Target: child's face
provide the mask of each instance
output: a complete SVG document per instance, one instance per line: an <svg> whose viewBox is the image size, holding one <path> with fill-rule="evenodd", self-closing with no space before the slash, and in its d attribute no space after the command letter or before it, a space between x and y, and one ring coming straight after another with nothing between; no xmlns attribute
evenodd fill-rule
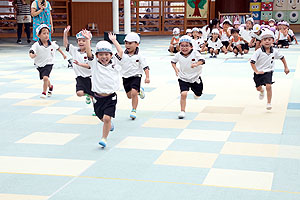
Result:
<svg viewBox="0 0 300 200"><path fill-rule="evenodd" d="M213 39L215 39L219 37L219 35L215 33L212 34Z"/></svg>
<svg viewBox="0 0 300 200"><path fill-rule="evenodd" d="M202 35L202 32L199 32L198 36L201 37L202 37L203 33Z"/></svg>
<svg viewBox="0 0 300 200"><path fill-rule="evenodd" d="M274 43L274 39L270 37L271 38L265 38L261 40L261 44L266 48L270 48L273 43Z"/></svg>
<svg viewBox="0 0 300 200"><path fill-rule="evenodd" d="M269 25L270 27L274 27L274 22L272 21L268 23L270 24Z"/></svg>
<svg viewBox="0 0 300 200"><path fill-rule="evenodd" d="M106 52L98 52L96 55L99 62L103 65L107 65L110 61L112 58L112 53Z"/></svg>
<svg viewBox="0 0 300 200"><path fill-rule="evenodd" d="M81 38L77 40L78 45L80 49L81 50L85 50L85 45L86 39Z"/></svg>
<svg viewBox="0 0 300 200"><path fill-rule="evenodd" d="M227 29L231 26L227 23L224 23L223 25L223 29Z"/></svg>
<svg viewBox="0 0 300 200"><path fill-rule="evenodd" d="M193 31L192 33L193 37L198 37L199 33L197 31Z"/></svg>
<svg viewBox="0 0 300 200"><path fill-rule="evenodd" d="M282 27L283 30L288 30L288 26L284 25Z"/></svg>
<svg viewBox="0 0 300 200"><path fill-rule="evenodd" d="M253 26L252 22L251 21L247 21L246 23L246 27L247 29L251 29Z"/></svg>
<svg viewBox="0 0 300 200"><path fill-rule="evenodd" d="M192 47L190 43L188 42L181 42L179 48L180 46L180 51L185 55L187 55L192 49Z"/></svg>
<svg viewBox="0 0 300 200"><path fill-rule="evenodd" d="M232 37L238 37L240 35L236 32L235 31L232 35L234 36Z"/></svg>
<svg viewBox="0 0 300 200"><path fill-rule="evenodd" d="M131 42L125 41L125 47L128 52L131 53L135 52L136 49L139 45L139 43L135 42Z"/></svg>
<svg viewBox="0 0 300 200"><path fill-rule="evenodd" d="M173 36L177 39L178 39L180 35L178 34L173 34Z"/></svg>
<svg viewBox="0 0 300 200"><path fill-rule="evenodd" d="M186 34L191 37L193 35L191 34L193 33L189 32Z"/></svg>
<svg viewBox="0 0 300 200"><path fill-rule="evenodd" d="M49 30L47 28L43 28L42 30L41 28L40 34L38 36L41 40L42 41L48 41L49 39Z"/></svg>
<svg viewBox="0 0 300 200"><path fill-rule="evenodd" d="M234 27L236 29L238 29L240 25L239 24L235 24Z"/></svg>

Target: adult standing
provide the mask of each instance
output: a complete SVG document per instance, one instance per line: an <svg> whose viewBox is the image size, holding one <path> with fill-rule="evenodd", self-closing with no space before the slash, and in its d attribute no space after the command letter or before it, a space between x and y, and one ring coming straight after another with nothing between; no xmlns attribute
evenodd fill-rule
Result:
<svg viewBox="0 0 300 200"><path fill-rule="evenodd" d="M50 29L51 30L49 34L49 39L51 42L51 35L53 32L53 23L51 13L52 8L51 7L50 3L46 0L34 0L31 5L31 14L33 18L33 39L34 41L38 41L39 39L37 36L36 32L36 28L40 25L42 24L46 24Z"/></svg>
<svg viewBox="0 0 300 200"><path fill-rule="evenodd" d="M29 2L24 0L14 0L13 3L14 7L16 11L17 23L17 34L18 40L17 38L17 43L20 44L22 43L21 39L22 35L23 23L25 28L26 29L24 29L27 36L27 43L29 43L31 42L30 37L30 27L31 21L30 4L30 0Z"/></svg>

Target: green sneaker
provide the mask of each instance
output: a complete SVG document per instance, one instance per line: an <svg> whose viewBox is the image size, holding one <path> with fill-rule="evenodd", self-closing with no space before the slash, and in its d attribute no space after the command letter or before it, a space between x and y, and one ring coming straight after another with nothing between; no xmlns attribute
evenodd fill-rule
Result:
<svg viewBox="0 0 300 200"><path fill-rule="evenodd" d="M86 95L86 104L90 104L91 103L91 99L89 95Z"/></svg>

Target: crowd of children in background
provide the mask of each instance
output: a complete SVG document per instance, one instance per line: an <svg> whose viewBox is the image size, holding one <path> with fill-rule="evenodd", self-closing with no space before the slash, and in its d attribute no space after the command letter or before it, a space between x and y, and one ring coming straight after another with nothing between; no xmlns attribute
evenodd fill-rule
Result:
<svg viewBox="0 0 300 200"><path fill-rule="evenodd" d="M274 43L272 46L280 48L289 48L289 45L293 43L298 44L297 40L294 33L287 22L283 21L276 23L274 19L269 19L268 25L264 25L254 24L253 18L247 18L245 24L240 24L239 20L233 22L226 18L222 23L217 19L210 20L210 24L205 26L201 28L194 27L193 29L187 29L185 34L192 38L193 45L193 49L205 54L206 52L211 54L210 58L216 58L219 53L222 52L226 54L229 52L233 52L235 56L247 54L251 48L258 49L261 47L261 35L263 30L271 30L275 34L275 38ZM180 31L178 28L174 28L169 50L172 55L178 51L178 47L179 35Z"/></svg>

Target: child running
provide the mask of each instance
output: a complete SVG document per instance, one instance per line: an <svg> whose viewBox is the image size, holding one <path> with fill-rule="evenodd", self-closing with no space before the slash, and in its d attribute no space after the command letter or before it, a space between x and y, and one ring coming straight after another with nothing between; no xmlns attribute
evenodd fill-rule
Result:
<svg viewBox="0 0 300 200"><path fill-rule="evenodd" d="M121 64L122 64L122 73L123 85L128 98L132 100L132 109L129 117L133 120L137 118L136 112L138 104L138 94L142 100L145 98L144 88L141 87L141 81L143 70L146 74L145 83L150 83L149 72L149 67L146 62L145 58L142 55L139 48L140 38L138 34L134 32L130 32L132 33L127 34L124 40L125 42L125 46L126 50L124 52Z"/></svg>
<svg viewBox="0 0 300 200"><path fill-rule="evenodd" d="M94 110L97 117L103 122L104 122L103 127L102 139L99 143L103 148L107 146L107 139L109 132L114 130L114 126L110 118L115 118L115 113L117 101L117 95L116 93L119 89L119 80L121 68L120 63L123 54L123 50L117 41L115 35L109 33L109 38L115 46L117 50L117 54L113 55L112 50L112 46L109 42L105 41L99 41L96 45L96 52L94 56L91 50L90 33L84 29L81 34L86 38L85 43L88 60L88 64L91 69L92 75L91 79L92 85L92 91L94 94ZM89 67L83 66L81 66L87 68Z"/></svg>
<svg viewBox="0 0 300 200"><path fill-rule="evenodd" d="M56 50L60 50L59 46L54 42L50 42L49 38L49 34L50 28L45 24L41 24L41 25L37 27L36 31L37 37L38 35L39 40L33 44L29 52L29 56L33 59L34 59L34 64L39 72L40 80L43 80L43 89L42 93L40 97L44 99L48 96L49 97L53 96L52 95L53 89L53 85L51 84L49 79L54 63L55 54ZM64 57L65 58L66 56L60 51ZM47 94L46 96L47 91L47 87L49 89Z"/></svg>
<svg viewBox="0 0 300 200"><path fill-rule="evenodd" d="M193 44L191 38L188 36L182 36L179 42L180 50L171 61L172 66L175 71L179 83L181 95L180 106L181 104L181 111L178 116L179 119L184 119L185 115L186 102L187 94L190 88L194 93L194 98L199 98L202 94L203 89L203 85L202 80L200 76L202 71L202 66L205 62L204 57L197 51L193 49ZM180 68L175 65L179 62Z"/></svg>
<svg viewBox="0 0 300 200"><path fill-rule="evenodd" d="M66 51L69 52L72 57L74 61L73 68L76 75L76 93L78 97L86 96L86 103L89 104L91 103L92 94L91 87L91 70L88 64L88 58L86 52L85 41L86 43L86 39L83 35L81 30L76 36L78 47L76 47L71 44L69 44L68 39L68 33L71 27L72 26L67 26L64 31L63 41L66 48ZM90 40L92 37L91 32L90 34Z"/></svg>
<svg viewBox="0 0 300 200"><path fill-rule="evenodd" d="M254 83L255 81L257 91L259 91L259 98L261 101L264 97L264 90L263 86L266 86L267 94L267 104L266 109L271 111L272 107L271 103L272 95L272 83L273 85L272 77L275 66L275 59L279 59L283 62L284 66L284 71L287 75L289 72L289 70L285 59L283 55L281 55L279 51L271 46L274 42L275 37L273 32L269 30L265 30L261 35L261 43L262 47L255 51L255 52L252 57L250 62L252 68L254 72Z"/></svg>

